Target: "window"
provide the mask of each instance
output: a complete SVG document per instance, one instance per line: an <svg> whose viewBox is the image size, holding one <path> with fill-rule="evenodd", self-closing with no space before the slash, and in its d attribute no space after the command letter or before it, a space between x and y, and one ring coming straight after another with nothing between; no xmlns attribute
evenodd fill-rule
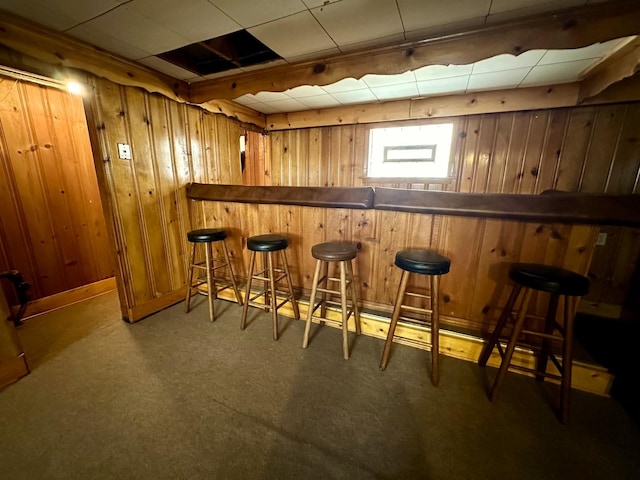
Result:
<svg viewBox="0 0 640 480"><path fill-rule="evenodd" d="M449 174L449 163L451 151L453 128L453 123L445 123L416 126L374 128L370 130L368 166L368 177L411 178L446 178Z"/></svg>

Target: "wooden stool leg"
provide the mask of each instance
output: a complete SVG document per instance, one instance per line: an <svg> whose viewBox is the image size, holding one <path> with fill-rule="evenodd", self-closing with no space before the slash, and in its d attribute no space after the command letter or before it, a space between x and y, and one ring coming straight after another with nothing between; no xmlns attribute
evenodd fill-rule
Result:
<svg viewBox="0 0 640 480"><path fill-rule="evenodd" d="M564 333L563 346L562 373L560 404L560 419L562 423L568 423L569 419L570 405L570 396L572 376L573 329L574 321L574 298L566 296L564 298Z"/></svg>
<svg viewBox="0 0 640 480"><path fill-rule="evenodd" d="M432 367L431 378L433 386L437 386L439 382L439 275L431 275L431 290L430 295L432 315L431 322L431 342L432 346L431 350L432 356Z"/></svg>
<svg viewBox="0 0 640 480"><path fill-rule="evenodd" d="M349 359L348 327L348 315L346 275L346 269L344 260L339 262L340 274L340 283L341 301L342 323L343 354L345 360Z"/></svg>
<svg viewBox="0 0 640 480"><path fill-rule="evenodd" d="M193 273L194 269L193 264L195 263L196 251L196 243L193 243L191 261L188 268L188 272L187 288L185 306L185 313L188 313L190 309L190 301L192 288L191 287L193 280Z"/></svg>
<svg viewBox="0 0 640 480"><path fill-rule="evenodd" d="M271 304L272 320L273 336L273 340L278 340L278 327L277 304L275 272L273 258L273 252L267 252L268 270L268 279L269 285L271 292L271 299L270 297Z"/></svg>
<svg viewBox="0 0 640 480"><path fill-rule="evenodd" d="M230 256L227 248L226 243L223 239L222 244L223 252L228 269L229 269L230 279L237 301L238 305L243 305L243 301L240 293L238 288L234 273L232 268Z"/></svg>
<svg viewBox="0 0 640 480"><path fill-rule="evenodd" d="M494 348L500 340L500 336L511 314L515 303L522 288L521 284L516 284L513 289L505 305L501 315L488 341L484 346L477 363L481 366L485 366Z"/></svg>
<svg viewBox="0 0 640 480"><path fill-rule="evenodd" d="M241 321L241 330L244 330L246 325L246 321L249 303L249 299L251 298L251 288L252 284L255 265L256 257L256 252L252 250L251 254L248 275L248 277L245 294L246 297L243 306Z"/></svg>
<svg viewBox="0 0 640 480"><path fill-rule="evenodd" d="M281 249L281 258L286 275L286 279L289 293L291 301L295 319L300 319L300 315L298 305L294 293L292 280L287 260L285 251Z"/></svg>
<svg viewBox="0 0 640 480"><path fill-rule="evenodd" d="M205 244L206 280L207 278L208 300L210 321L214 322L214 300L216 291L214 283L212 277L212 270L213 264L211 247L211 243L209 242Z"/></svg>
<svg viewBox="0 0 640 480"><path fill-rule="evenodd" d="M520 311L519 312L513 330L511 337L509 340L506 351L493 385L490 395L490 400L492 401L496 399L500 387L508 370L518 339L523 328L529 301L533 292L533 290L526 288Z"/></svg>
<svg viewBox="0 0 640 480"><path fill-rule="evenodd" d="M263 287L264 299L265 311L270 311L271 302L269 294L269 280L271 276L269 274L269 266L268 268L269 262L270 252L262 252L262 266L265 273L265 280L263 280Z"/></svg>
<svg viewBox="0 0 640 480"><path fill-rule="evenodd" d="M537 360L536 369L538 373L535 378L539 381L543 381L550 353L551 341L548 337L543 337L540 353ZM549 303L545 320L544 333L546 335L552 335L554 328L554 324L558 305L559 295L552 293Z"/></svg>
<svg viewBox="0 0 640 480"><path fill-rule="evenodd" d="M323 262L323 267L321 275L322 280L321 284L321 288L326 290L328 287L329 262ZM321 293L320 318L326 318L326 313L327 309L326 304L328 297L327 291ZM321 324L325 324L322 321Z"/></svg>
<svg viewBox="0 0 640 480"><path fill-rule="evenodd" d="M380 370L384 370L386 368L388 361L395 330L401 313L401 307L408 282L409 278L409 272L403 269L399 289L397 294L393 312L391 321L380 364Z"/></svg>
<svg viewBox="0 0 640 480"><path fill-rule="evenodd" d="M305 329L303 339L303 343L302 347L307 349L311 325L312 321L313 311L315 304L315 299L317 291L319 277L321 269L322 261L317 259L316 266L312 286L311 294L309 302L309 307Z"/></svg>
<svg viewBox="0 0 640 480"><path fill-rule="evenodd" d="M351 297L352 301L354 316L356 334L360 335L361 333L360 313L359 309L354 277L352 262L348 260L347 265L347 271L349 276L350 282Z"/></svg>

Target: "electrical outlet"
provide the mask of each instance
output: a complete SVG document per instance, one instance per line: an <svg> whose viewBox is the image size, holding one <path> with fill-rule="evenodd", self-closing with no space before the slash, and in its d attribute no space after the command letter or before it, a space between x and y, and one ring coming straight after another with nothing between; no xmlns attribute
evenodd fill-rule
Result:
<svg viewBox="0 0 640 480"><path fill-rule="evenodd" d="M606 245L607 233L599 233L596 243L596 245L601 246Z"/></svg>
<svg viewBox="0 0 640 480"><path fill-rule="evenodd" d="M119 143L117 144L118 150L118 155L120 159L131 160L132 156L131 155L131 149L130 145L126 144Z"/></svg>

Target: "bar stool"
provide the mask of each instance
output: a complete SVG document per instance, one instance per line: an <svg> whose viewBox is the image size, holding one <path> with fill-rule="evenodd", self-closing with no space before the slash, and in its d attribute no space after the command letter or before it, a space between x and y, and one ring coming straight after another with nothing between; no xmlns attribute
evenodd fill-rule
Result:
<svg viewBox="0 0 640 480"><path fill-rule="evenodd" d="M484 347L478 360L479 366L485 366L494 348L497 347L502 360L489 395L490 400L495 400L509 367L535 374L539 381L546 377L560 380L560 398L559 419L564 423L568 422L571 379L574 313L578 298L589 292L589 279L572 271L552 266L532 263L516 263L511 266L509 276L515 285L488 342ZM533 291L541 291L551 293L543 332L524 329L526 314ZM535 369L511 364L512 356L522 334L543 338ZM509 320L515 320L513 330L504 351L500 343L502 331ZM563 326L556 321L556 314L560 295L564 297ZM562 347L562 363L551 350L552 340L560 340ZM546 372L548 359L552 360L561 375ZM522 301L516 318L513 317L513 309L522 291ZM557 329L560 335L554 334Z"/></svg>
<svg viewBox="0 0 640 480"><path fill-rule="evenodd" d="M303 348L307 348L308 344L310 329L314 312L320 307L320 317L315 316L323 322L329 322L342 326L343 354L344 359L349 359L348 330L348 319L353 316L357 335L361 333L360 321L351 260L357 256L357 249L354 245L338 242L328 242L314 245L311 251L313 257L317 260L309 303L309 309L303 339ZM341 321L326 319L326 311L327 305L341 306ZM338 262L340 273L339 278L329 276L329 263ZM328 282L339 283L339 290L328 288ZM327 294L340 296L339 302L327 298ZM321 300L315 304L317 292L322 292Z"/></svg>
<svg viewBox="0 0 640 480"><path fill-rule="evenodd" d="M242 301L232 269L230 258L226 245L225 240L227 236L224 229L198 229L187 232L187 240L193 244L191 261L189 267L185 309L187 314L190 309L190 301L192 290L196 288L199 293L203 293L198 288L200 285L207 284L207 290L210 320L214 322L214 300L219 292L227 288L232 287L238 304L242 305ZM224 259L219 261L213 257L212 246L214 242L221 242ZM205 262L196 262L196 251L199 244L205 246ZM205 270L207 276L204 280L199 276L194 285L193 281L193 275L195 269ZM226 267L228 268L229 278L216 275L216 271ZM218 262L217 267L214 263Z"/></svg>
<svg viewBox="0 0 640 480"><path fill-rule="evenodd" d="M431 380L433 385L437 385L439 381L439 276L448 273L450 268L450 259L433 251L420 249L397 251L395 258L395 265L403 270L386 341L380 365L380 370L384 370L388 363L391 346L399 318L406 322L422 325L429 325L427 321L413 318L401 317L401 311L404 310L431 315L431 341L432 363ZM430 275L430 295L406 292L408 282L411 273ZM429 300L430 308L416 307L403 303L405 296L420 298Z"/></svg>
<svg viewBox="0 0 640 480"><path fill-rule="evenodd" d="M292 282L284 249L288 248L288 239L284 236L273 234L266 234L247 238L247 247L251 252L250 265L246 290L246 301L243 307L241 322L241 330L245 330L248 305L272 312L273 336L274 341L278 339L278 323L277 310L287 302L291 302L295 318L299 319L299 309L294 295ZM263 270L254 274L257 252L263 252ZM255 295L251 297L251 288L254 280L263 281L263 288ZM278 282L286 281L288 292L278 291ZM277 268L274 256L276 252L280 253L281 268ZM284 299L278 304L277 293L285 293ZM259 297L264 297L264 303L255 302Z"/></svg>

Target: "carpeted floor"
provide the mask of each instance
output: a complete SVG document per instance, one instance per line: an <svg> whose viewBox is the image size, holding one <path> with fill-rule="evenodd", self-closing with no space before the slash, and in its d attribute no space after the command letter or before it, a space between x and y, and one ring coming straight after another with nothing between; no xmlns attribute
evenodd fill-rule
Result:
<svg viewBox="0 0 640 480"><path fill-rule="evenodd" d="M361 336L352 345L352 359L342 360L340 332L334 328L314 326L308 350L301 349L303 323L281 318L281 340L271 341L270 316L252 308L247 330L239 330L240 307L220 300L216 305L221 314L215 323L210 323L204 301L186 316L181 303L133 325L120 321L116 295L108 294L26 322L19 332L34 372L0 393L0 476L7 479L282 479L294 478L467 479L640 479L640 431L616 401L573 390L571 425L560 425L547 402L557 390L520 375L510 374L495 405L486 399L483 373L475 364L443 357L440 387L432 387L428 378L429 353L397 345L386 371L377 370L383 341Z"/></svg>

